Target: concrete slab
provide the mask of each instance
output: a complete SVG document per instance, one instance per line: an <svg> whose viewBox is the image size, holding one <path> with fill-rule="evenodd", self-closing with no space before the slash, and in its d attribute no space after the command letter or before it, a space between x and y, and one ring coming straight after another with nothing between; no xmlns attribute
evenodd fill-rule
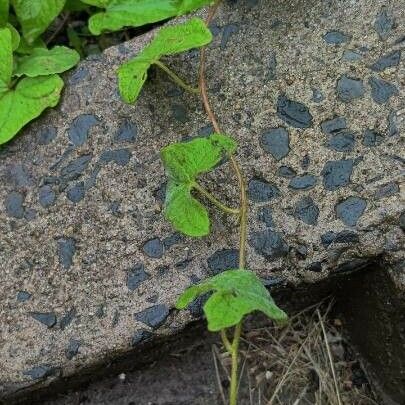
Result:
<svg viewBox="0 0 405 405"><path fill-rule="evenodd" d="M120 63L138 52L151 39L153 32L83 61L68 77L61 104L31 125L11 143L0 150L0 326L0 397L6 400L106 361L155 336L171 335L201 313L198 304L188 313L172 309L177 296L186 286L234 265L237 245L237 223L213 213L213 234L207 238L194 240L175 234L162 215L165 179L158 153L168 143L207 134L211 130L199 100L180 91L160 72L153 73L136 106L125 105L118 96L115 72ZM401 198L404 155L400 147L403 130L403 60L393 63L380 61L403 47L404 10L399 1L289 1L273 4L263 1L225 1L211 27L215 37L207 56L207 75L213 105L223 129L240 142L238 156L249 181L250 206L249 223L249 266L272 285L314 283L336 274L356 270L376 260L394 266L398 279L403 276L404 208ZM225 164L205 183L230 203L236 196L235 180ZM198 51L167 59L168 64L191 82L196 82Z"/></svg>

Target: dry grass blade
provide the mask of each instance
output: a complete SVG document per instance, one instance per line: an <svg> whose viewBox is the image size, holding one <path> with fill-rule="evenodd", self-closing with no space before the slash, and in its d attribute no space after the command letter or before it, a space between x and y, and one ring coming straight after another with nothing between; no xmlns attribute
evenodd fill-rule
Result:
<svg viewBox="0 0 405 405"><path fill-rule="evenodd" d="M227 405L227 401L226 401L219 372L217 357L217 354L215 350L215 346L213 344L212 348L212 352L215 370L217 383L221 398L224 405Z"/></svg>

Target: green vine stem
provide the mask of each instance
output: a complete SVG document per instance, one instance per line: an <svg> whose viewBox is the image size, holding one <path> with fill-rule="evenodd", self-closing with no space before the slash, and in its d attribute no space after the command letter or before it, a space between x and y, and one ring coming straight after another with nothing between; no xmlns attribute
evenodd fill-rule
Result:
<svg viewBox="0 0 405 405"><path fill-rule="evenodd" d="M200 94L200 90L199 88L195 88L191 86L186 83L175 73L168 67L160 61L156 59L153 63L167 74L173 81L174 82L185 90L193 94Z"/></svg>
<svg viewBox="0 0 405 405"><path fill-rule="evenodd" d="M240 192L239 210L240 214L239 243L239 268L243 270L246 266L247 223L248 205L246 187L246 183L241 169L238 163L234 157L230 154L229 158L238 180ZM242 330L242 319L235 327L232 343L229 342L225 331L221 331L221 336L225 347L231 356L232 362L231 377L230 396L230 405L236 405L238 394L238 352L241 332ZM200 53L199 84L201 95L205 110L216 132L221 133L219 125L210 105L205 78L205 53L206 47L202 47ZM219 0L210 8L206 21L206 25L209 26L221 1Z"/></svg>
<svg viewBox="0 0 405 405"><path fill-rule="evenodd" d="M232 208L227 206L222 203L214 196L209 192L202 187L202 186L195 182L193 186L199 193L205 197L219 209L228 214L238 215L240 214L240 210L236 208Z"/></svg>

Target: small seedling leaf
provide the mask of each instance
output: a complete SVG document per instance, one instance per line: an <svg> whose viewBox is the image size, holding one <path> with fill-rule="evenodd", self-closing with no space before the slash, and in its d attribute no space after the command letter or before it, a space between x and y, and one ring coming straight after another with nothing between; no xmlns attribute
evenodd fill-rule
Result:
<svg viewBox="0 0 405 405"><path fill-rule="evenodd" d="M10 81L13 64L12 45L12 38L10 30L7 28L2 28L0 31L0 85L3 87L8 85Z"/></svg>
<svg viewBox="0 0 405 405"><path fill-rule="evenodd" d="M27 77L19 81L14 90L10 90L0 95L0 145L8 141L14 137L22 127L38 116L48 107L54 107L58 102L63 85L62 79L57 75L50 75L41 77L31 78Z"/></svg>
<svg viewBox="0 0 405 405"><path fill-rule="evenodd" d="M170 55L208 44L212 39L212 35L210 31L202 20L198 18L192 18L186 22L178 25L164 27L160 29L152 41L138 56L122 65L118 71L119 87L122 98L128 103L132 103L136 100L147 77L147 71L151 65L165 55Z"/></svg>
<svg viewBox="0 0 405 405"><path fill-rule="evenodd" d="M106 8L104 12L97 13L90 17L89 22L89 29L92 34L98 35L105 31L116 31L126 27L137 27L185 14L193 10L203 7L212 3L212 0L84 0L85 3L103 8Z"/></svg>
<svg viewBox="0 0 405 405"><path fill-rule="evenodd" d="M41 38L37 38L32 44L28 44L24 37L21 37L19 44L15 52L20 55L28 55L32 53L34 49L39 48L46 48L46 45Z"/></svg>
<svg viewBox="0 0 405 405"><path fill-rule="evenodd" d="M13 5L17 18L21 25L23 35L27 42L31 43L43 33L54 19L55 19L62 10L66 0L11 0L11 4Z"/></svg>
<svg viewBox="0 0 405 405"><path fill-rule="evenodd" d="M169 179L166 195L165 206L165 214L167 218L172 224L175 229L189 236L197 237L207 235L210 230L210 223L208 213L205 207L190 194L195 184L198 175L212 170L221 160L227 154L231 154L235 151L237 146L236 142L226 135L220 134L213 134L209 137L205 138L197 138L191 141L169 145L161 150L161 157Z"/></svg>
<svg viewBox="0 0 405 405"><path fill-rule="evenodd" d="M266 314L269 318L279 322L287 321L287 314L276 305L269 292L264 286L260 280L253 272L247 270L240 269L236 270L228 270L206 280L199 284L186 289L177 301L176 306L179 309L184 309L195 299L199 296L209 291L214 291L203 307L208 323L208 329L211 331L219 331L236 325L242 320L244 316L256 311L260 311Z"/></svg>
<svg viewBox="0 0 405 405"><path fill-rule="evenodd" d="M80 59L80 55L75 50L62 46L56 46L49 50L45 48L35 48L30 55L19 58L17 65L14 71L14 76L20 76L24 75L30 77L43 76L63 72L70 69L78 63Z"/></svg>

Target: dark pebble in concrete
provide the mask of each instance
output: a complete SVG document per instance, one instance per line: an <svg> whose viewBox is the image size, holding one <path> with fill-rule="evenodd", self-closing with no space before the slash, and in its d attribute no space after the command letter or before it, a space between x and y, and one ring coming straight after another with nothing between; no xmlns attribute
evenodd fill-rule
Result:
<svg viewBox="0 0 405 405"><path fill-rule="evenodd" d="M399 94L397 87L393 84L387 81L374 76L369 78L368 82L371 87L371 94L374 101L378 104L385 104L391 97Z"/></svg>
<svg viewBox="0 0 405 405"><path fill-rule="evenodd" d="M275 226L274 225L271 208L269 207L261 207L258 212L257 219L260 221L265 223L268 228L272 228Z"/></svg>
<svg viewBox="0 0 405 405"><path fill-rule="evenodd" d="M77 312L75 308L71 308L60 320L59 326L61 330L63 330L68 327L76 316L77 314Z"/></svg>
<svg viewBox="0 0 405 405"><path fill-rule="evenodd" d="M153 336L153 334L149 331L142 329L141 330L137 330L132 337L131 342L132 346L136 346L136 345L151 339Z"/></svg>
<svg viewBox="0 0 405 405"><path fill-rule="evenodd" d="M47 365L42 365L34 367L31 369L23 372L23 374L32 378L32 380L37 380L45 378L50 376L55 375L58 369L54 367Z"/></svg>
<svg viewBox="0 0 405 405"><path fill-rule="evenodd" d="M31 297L32 296L29 292L25 291L18 291L16 298L18 302L24 302L28 301Z"/></svg>
<svg viewBox="0 0 405 405"><path fill-rule="evenodd" d="M317 272L321 272L322 270L322 263L318 261L310 264L307 268L308 271Z"/></svg>
<svg viewBox="0 0 405 405"><path fill-rule="evenodd" d="M397 115L395 111L391 111L388 116L387 119L387 128L388 136L394 136L398 134L399 132L397 124Z"/></svg>
<svg viewBox="0 0 405 405"><path fill-rule="evenodd" d="M355 99L360 98L364 96L365 90L362 80L357 78L353 78L346 75L343 75L338 79L336 88L338 100L339 99L344 102L349 102Z"/></svg>
<svg viewBox="0 0 405 405"><path fill-rule="evenodd" d="M346 199L338 203L335 207L336 215L345 225L350 226L355 226L359 218L361 217L365 210L367 205L366 200L359 197L351 196Z"/></svg>
<svg viewBox="0 0 405 405"><path fill-rule="evenodd" d="M271 54L269 58L268 69L267 79L271 81L276 80L277 76L277 59L275 54Z"/></svg>
<svg viewBox="0 0 405 405"><path fill-rule="evenodd" d="M333 191L350 183L350 178L353 171L354 161L350 159L351 160L346 160L330 161L326 162L323 169L321 173L323 176L323 184L326 190Z"/></svg>
<svg viewBox="0 0 405 405"><path fill-rule="evenodd" d="M68 135L69 139L74 145L78 146L82 145L87 141L90 129L99 123L99 121L97 117L91 114L82 114L75 118L72 123L68 131Z"/></svg>
<svg viewBox="0 0 405 405"><path fill-rule="evenodd" d="M370 69L377 72L381 72L390 67L398 66L400 61L401 56L401 52L399 50L391 52L390 53L382 56L374 63L370 66Z"/></svg>
<svg viewBox="0 0 405 405"><path fill-rule="evenodd" d="M310 164L310 159L309 155L306 155L302 158L301 163L301 167L303 170L307 170L309 168Z"/></svg>
<svg viewBox="0 0 405 405"><path fill-rule="evenodd" d="M249 199L255 202L264 202L272 200L272 199L280 196L280 192L277 186L262 180L257 179L253 179L249 181L248 188L248 193Z"/></svg>
<svg viewBox="0 0 405 405"><path fill-rule="evenodd" d="M355 51L351 50L345 50L342 56L342 60L346 61L347 62L355 62L361 59L362 57L363 56L359 53Z"/></svg>
<svg viewBox="0 0 405 405"><path fill-rule="evenodd" d="M114 137L114 141L117 142L134 142L137 138L138 134L138 130L137 125L129 120L125 120L119 127L117 132Z"/></svg>
<svg viewBox="0 0 405 405"><path fill-rule="evenodd" d="M350 272L357 271L369 265L370 263L370 259L365 259L355 258L347 262L346 262L337 266L334 270L335 273L340 272L340 273L345 272Z"/></svg>
<svg viewBox="0 0 405 405"><path fill-rule="evenodd" d="M378 34L380 38L380 39L385 40L387 39L392 29L394 28L395 20L392 14L388 9L386 6L382 6L380 11L379 12L376 16L374 23L374 28Z"/></svg>
<svg viewBox="0 0 405 405"><path fill-rule="evenodd" d="M267 229L259 232L254 232L250 240L250 244L252 245L256 252L264 257L269 260L273 260L288 255L288 246L282 237L280 233Z"/></svg>
<svg viewBox="0 0 405 405"><path fill-rule="evenodd" d="M236 33L238 32L238 26L235 24L228 24L224 26L222 32L222 36L220 46L221 50L227 49L226 48L227 46L231 36Z"/></svg>
<svg viewBox="0 0 405 405"><path fill-rule="evenodd" d="M135 314L134 316L135 320L143 323L154 329L160 327L165 321L169 314L169 309L166 305L162 304L157 305L153 306Z"/></svg>
<svg viewBox="0 0 405 405"><path fill-rule="evenodd" d="M339 31L328 31L323 37L324 41L328 44L333 45L339 45L343 43L347 42L350 40L350 36L347 35Z"/></svg>
<svg viewBox="0 0 405 405"><path fill-rule="evenodd" d="M271 129L263 133L261 139L261 145L264 150L269 153L278 161L288 155L290 149L289 142L289 134L285 128L280 127Z"/></svg>
<svg viewBox="0 0 405 405"><path fill-rule="evenodd" d="M163 256L164 252L164 246L162 242L159 238L154 238L150 240L149 240L143 245L142 249L144 253L148 256L152 258L160 258Z"/></svg>
<svg viewBox="0 0 405 405"><path fill-rule="evenodd" d="M345 118L343 117L336 117L322 122L321 124L321 128L324 133L328 135L333 135L340 132L345 129L347 128L347 123Z"/></svg>
<svg viewBox="0 0 405 405"><path fill-rule="evenodd" d="M25 188L29 187L33 185L33 181L29 172L25 165L21 164L11 164L6 171L6 181L10 182L13 186L13 187L18 189Z"/></svg>
<svg viewBox="0 0 405 405"><path fill-rule="evenodd" d="M239 255L238 250L234 249L223 249L217 251L207 259L208 267L210 275L215 275L227 270L234 269L238 269L238 259Z"/></svg>
<svg viewBox="0 0 405 405"><path fill-rule="evenodd" d="M212 292L208 292L199 296L189 304L187 308L193 318L202 318L204 314L203 307L206 302L210 296Z"/></svg>
<svg viewBox="0 0 405 405"><path fill-rule="evenodd" d="M100 304L97 309L95 313L96 317L100 319L105 317L105 304Z"/></svg>
<svg viewBox="0 0 405 405"><path fill-rule="evenodd" d="M55 127L47 127L39 132L38 137L38 144L43 145L47 145L53 141L56 137L57 133L57 131Z"/></svg>
<svg viewBox="0 0 405 405"><path fill-rule="evenodd" d="M174 119L182 123L186 123L188 120L187 111L185 107L183 105L179 104L173 104L171 108L172 108L172 115Z"/></svg>
<svg viewBox="0 0 405 405"><path fill-rule="evenodd" d="M336 234L336 236L334 242L337 243L345 243L343 244L357 243L359 242L359 238L357 233L353 231L348 230L344 230Z"/></svg>
<svg viewBox="0 0 405 405"><path fill-rule="evenodd" d="M39 202L42 207L47 208L54 204L56 197L55 193L52 188L52 187L48 185L43 186L39 188L38 196Z"/></svg>
<svg viewBox="0 0 405 405"><path fill-rule="evenodd" d="M78 203L79 202L84 198L85 194L85 186L84 182L80 182L75 185L67 190L66 195L69 200L74 203Z"/></svg>
<svg viewBox="0 0 405 405"><path fill-rule="evenodd" d="M29 208L24 211L24 218L28 221L30 221L36 218L37 214L37 211L35 209Z"/></svg>
<svg viewBox="0 0 405 405"><path fill-rule="evenodd" d="M118 201L114 201L109 205L108 209L113 215L118 216L120 213L120 203Z"/></svg>
<svg viewBox="0 0 405 405"><path fill-rule="evenodd" d="M131 152L129 149L123 148L124 149L108 150L103 152L100 157L100 162L105 163L113 162L120 166L124 166L128 164L130 160L131 156Z"/></svg>
<svg viewBox="0 0 405 405"><path fill-rule="evenodd" d="M319 213L319 209L311 197L304 197L299 200L295 206L294 211L294 216L305 223L309 225L316 225L318 220Z"/></svg>
<svg viewBox="0 0 405 405"><path fill-rule="evenodd" d="M18 219L22 219L24 216L24 209L23 205L24 201L24 197L21 193L15 192L10 192L6 197L4 203L5 209L8 216Z"/></svg>
<svg viewBox="0 0 405 405"><path fill-rule="evenodd" d="M133 291L139 287L143 282L147 280L150 276L145 270L144 264L140 263L139 263L129 270L127 274L127 286L129 290Z"/></svg>
<svg viewBox="0 0 405 405"><path fill-rule="evenodd" d="M277 115L285 122L293 127L298 128L308 128L312 126L312 122L313 118L308 108L302 103L288 99L285 95L280 95L277 100Z"/></svg>
<svg viewBox="0 0 405 405"><path fill-rule="evenodd" d="M78 66L80 67L76 68L70 76L69 79L69 83L72 85L78 84L79 83L85 79L88 75L89 74L89 70L83 66Z"/></svg>
<svg viewBox="0 0 405 405"><path fill-rule="evenodd" d="M400 216L399 221L399 225L401 229L405 232L405 212L403 212Z"/></svg>
<svg viewBox="0 0 405 405"><path fill-rule="evenodd" d="M324 247L328 247L329 245L333 243L336 237L336 233L332 231L329 231L321 235L321 242Z"/></svg>
<svg viewBox="0 0 405 405"><path fill-rule="evenodd" d="M366 129L364 132L362 144L366 146L371 147L377 146L377 145L381 144L383 140L383 136L374 130L370 129Z"/></svg>
<svg viewBox="0 0 405 405"><path fill-rule="evenodd" d="M398 184L394 182L390 182L379 187L377 191L375 193L375 199L379 199L392 196L399 193L400 190Z"/></svg>
<svg viewBox="0 0 405 405"><path fill-rule="evenodd" d="M63 181L67 182L73 180L77 179L86 169L93 156L89 154L88 155L84 155L77 158L73 160L61 169L60 173Z"/></svg>
<svg viewBox="0 0 405 405"><path fill-rule="evenodd" d="M173 246L182 242L184 239L183 235L179 233L174 233L174 234L167 237L163 239L163 244L166 249L168 249Z"/></svg>
<svg viewBox="0 0 405 405"><path fill-rule="evenodd" d="M323 101L324 100L324 96L320 90L315 88L312 88L312 99L310 99L316 103L319 103Z"/></svg>
<svg viewBox="0 0 405 405"><path fill-rule="evenodd" d="M335 150L341 152L353 151L355 144L355 135L352 133L347 131L343 131L336 134L337 135L332 135L327 142L326 145L329 149Z"/></svg>
<svg viewBox="0 0 405 405"><path fill-rule="evenodd" d="M81 345L80 341L75 339L70 339L67 347L65 353L67 359L70 360L74 358L78 353Z"/></svg>
<svg viewBox="0 0 405 405"><path fill-rule="evenodd" d="M61 238L57 240L57 242L59 262L65 269L69 269L73 263L73 257L76 251L76 243L75 239L71 238L67 237L69 238Z"/></svg>
<svg viewBox="0 0 405 405"><path fill-rule="evenodd" d="M57 320L56 315L52 312L43 313L37 312L31 312L30 314L32 318L45 325L49 328L53 327L56 324Z"/></svg>
<svg viewBox="0 0 405 405"><path fill-rule="evenodd" d="M296 175L296 171L290 167L288 166L280 166L277 172L278 175L282 177L289 178L291 178L295 176Z"/></svg>
<svg viewBox="0 0 405 405"><path fill-rule="evenodd" d="M297 190L306 190L310 189L314 187L316 183L316 177L312 175L304 175L300 176L297 176L291 179L290 183L289 184L289 188L291 188Z"/></svg>

